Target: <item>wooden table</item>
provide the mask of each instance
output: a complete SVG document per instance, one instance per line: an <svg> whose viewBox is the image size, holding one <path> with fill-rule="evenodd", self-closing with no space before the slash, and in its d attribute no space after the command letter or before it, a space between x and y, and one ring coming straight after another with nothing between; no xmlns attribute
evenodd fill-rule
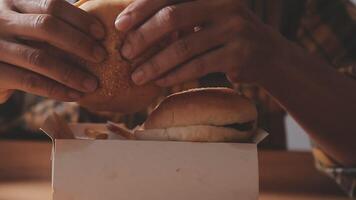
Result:
<svg viewBox="0 0 356 200"><path fill-rule="evenodd" d="M289 152L263 151L259 153L260 177L260 185L261 191L260 200L331 200L348 200L333 181L318 172L314 169L312 157L309 153L303 152ZM0 141L0 200L46 200L51 199L51 186L50 182L51 170L50 156L51 150L51 144L47 142L28 142Z"/></svg>

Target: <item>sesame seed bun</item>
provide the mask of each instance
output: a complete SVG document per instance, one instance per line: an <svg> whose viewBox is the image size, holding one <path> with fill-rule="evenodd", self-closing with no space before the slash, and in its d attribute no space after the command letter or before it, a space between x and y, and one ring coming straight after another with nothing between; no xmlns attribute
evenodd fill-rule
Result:
<svg viewBox="0 0 356 200"><path fill-rule="evenodd" d="M125 9L131 2L131 0L83 0L75 4L82 9L93 15L102 22L106 30L106 35L105 39L101 41L102 45L106 48L108 55L107 59L103 62L98 64L94 63L84 62L84 65L88 71L97 76L99 80L99 88L93 93L85 95L79 102L80 105L92 111L106 111L117 112L125 114L132 113L145 109L148 105L152 103L156 97L160 94L160 89L152 84L142 86L138 86L133 83L131 79L131 74L134 70L132 65L122 57L119 51L124 38L122 34L117 31L114 26L114 22L119 13Z"/></svg>

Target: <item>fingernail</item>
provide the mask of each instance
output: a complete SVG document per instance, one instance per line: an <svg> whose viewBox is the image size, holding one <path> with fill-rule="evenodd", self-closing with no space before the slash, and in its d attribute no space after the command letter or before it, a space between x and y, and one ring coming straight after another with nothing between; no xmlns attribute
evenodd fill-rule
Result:
<svg viewBox="0 0 356 200"><path fill-rule="evenodd" d="M94 48L94 53L93 51L94 57L97 61L102 61L104 60L106 56L106 52L102 47L98 46Z"/></svg>
<svg viewBox="0 0 356 200"><path fill-rule="evenodd" d="M98 86L98 82L95 78L90 77L86 78L83 82L83 85L84 87L88 92L92 92L96 90Z"/></svg>
<svg viewBox="0 0 356 200"><path fill-rule="evenodd" d="M142 70L138 70L134 72L132 76L132 79L134 83L138 85L142 85L145 81L144 72Z"/></svg>
<svg viewBox="0 0 356 200"><path fill-rule="evenodd" d="M77 100L77 99L81 98L82 94L81 96L81 93L73 91L71 91L68 93L68 97L73 100Z"/></svg>
<svg viewBox="0 0 356 200"><path fill-rule="evenodd" d="M118 31L126 31L130 28L130 24L131 20L130 16L126 15L122 15L124 16L119 16L115 22L115 27L116 27Z"/></svg>
<svg viewBox="0 0 356 200"><path fill-rule="evenodd" d="M92 36L98 39L102 39L105 35L105 32L103 26L97 23L93 23L95 24L92 24L90 28L90 33L91 31Z"/></svg>
<svg viewBox="0 0 356 200"><path fill-rule="evenodd" d="M123 46L122 49L122 55L126 58L131 59L132 57L132 46L126 42Z"/></svg>

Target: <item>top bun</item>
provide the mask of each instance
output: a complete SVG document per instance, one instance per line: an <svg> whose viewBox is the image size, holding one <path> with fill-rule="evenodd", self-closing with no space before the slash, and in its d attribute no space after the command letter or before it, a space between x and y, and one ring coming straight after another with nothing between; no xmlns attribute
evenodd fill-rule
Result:
<svg viewBox="0 0 356 200"><path fill-rule="evenodd" d="M203 88L199 89L194 89L171 95L161 102L161 103L149 116L144 125L144 129L163 129L173 127L179 127L197 125L222 126L239 123L240 124L254 121L255 123L257 120L257 111L255 105L249 100L243 97L233 90L226 88Z"/></svg>
<svg viewBox="0 0 356 200"><path fill-rule="evenodd" d="M79 104L93 111L106 111L117 112L125 114L132 113L145 109L160 93L160 89L152 84L142 86L138 86L133 83L131 79L131 74L134 69L130 63L123 59L119 51L123 40L123 35L115 29L114 22L119 13L123 11L129 4L133 0L83 0L75 4L82 9L95 16L102 22L106 30L106 36L102 43L108 54L107 59L101 63L94 63L84 62L84 66L93 74L97 76L99 80L99 88L93 93L85 95L79 102Z"/></svg>

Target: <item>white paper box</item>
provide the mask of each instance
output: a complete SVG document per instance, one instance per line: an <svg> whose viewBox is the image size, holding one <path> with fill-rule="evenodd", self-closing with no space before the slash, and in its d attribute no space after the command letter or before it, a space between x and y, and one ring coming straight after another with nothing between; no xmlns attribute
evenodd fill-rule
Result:
<svg viewBox="0 0 356 200"><path fill-rule="evenodd" d="M258 172L257 143L265 137L265 132L261 130L254 144L174 142L115 140L54 139L53 140L52 171L53 200L59 200L194 200L258 200ZM76 137L83 137L83 130L89 126L104 130L104 125L77 124L70 126ZM53 133L59 129L47 121L43 129L47 134L53 137L59 133Z"/></svg>

